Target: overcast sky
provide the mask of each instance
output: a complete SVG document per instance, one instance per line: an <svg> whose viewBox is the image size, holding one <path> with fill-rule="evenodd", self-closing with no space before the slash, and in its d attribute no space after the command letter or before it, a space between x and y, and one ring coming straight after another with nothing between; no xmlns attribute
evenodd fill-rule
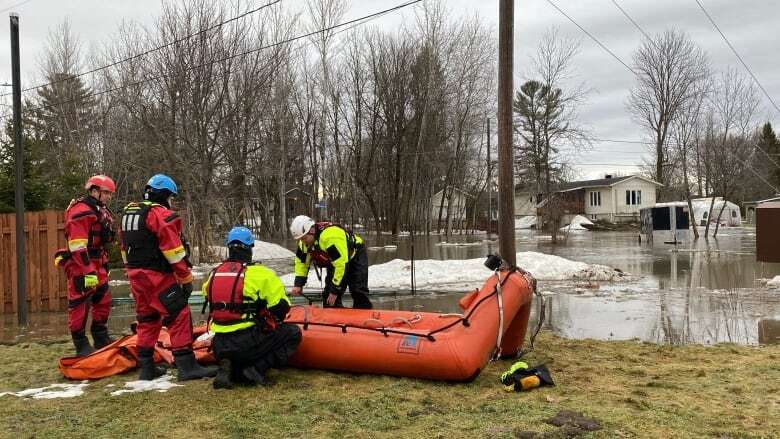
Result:
<svg viewBox="0 0 780 439"><path fill-rule="evenodd" d="M564 34L582 39L582 50L575 62L576 73L593 89L582 109L582 120L599 139L642 141L649 139L631 119L625 108L628 92L634 81L630 72L595 43L545 0L518 0L515 4L515 88L527 69L529 58L545 30L554 25ZM4 18L12 11L20 13L20 29L23 87L37 83L37 62L48 31L67 17L76 33L84 43L98 47L111 39L122 19L151 23L160 10L160 0L0 0L0 12ZM779 37L780 0L700 0L775 102L780 102L780 57L777 52ZM693 0L616 0L647 33L656 33L672 27L684 30L709 54L715 69L722 70L732 66L745 73L742 66ZM554 0L557 5L629 65L632 52L639 46L642 35L615 6L611 0ZM576 159L576 168L582 178L601 177L606 173L636 171L635 165L650 157L646 147L637 143L594 142L594 149ZM478 14L497 30L497 0L447 0L446 4L454 15ZM346 19L356 18L403 2L403 0L353 0ZM10 82L10 45L8 20L0 28L0 82ZM409 7L406 12L381 17L370 24L392 29L413 15ZM762 94L761 120L778 121L780 116ZM305 0L283 0L286 4L299 5ZM256 0L247 3L260 5L268 0Z"/></svg>

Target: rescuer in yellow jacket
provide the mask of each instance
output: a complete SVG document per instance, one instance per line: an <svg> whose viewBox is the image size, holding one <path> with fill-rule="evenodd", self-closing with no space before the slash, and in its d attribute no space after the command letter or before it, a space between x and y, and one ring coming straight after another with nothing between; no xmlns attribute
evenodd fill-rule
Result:
<svg viewBox="0 0 780 439"><path fill-rule="evenodd" d="M371 309L372 305L368 297L368 260L363 241L361 237L338 225L327 222L316 222L307 216L301 215L293 219L290 228L293 238L298 240L295 261L295 282L291 294L300 295L307 280L310 267L313 263L317 269L326 268L327 272L324 289L322 293L323 307L343 307L342 296L348 286L353 300L353 308Z"/></svg>
<svg viewBox="0 0 780 439"><path fill-rule="evenodd" d="M273 384L265 375L268 369L284 366L301 342L301 332L297 325L283 323L284 319L290 308L290 300L286 295L284 286L278 276L270 269L261 265L252 263L252 250L255 238L246 227L235 227L229 232L226 242L229 254L227 259L214 269L202 287L206 300L205 306L209 307L209 330L215 333L212 343L213 352L220 365L220 369L213 383L214 388L231 388L234 383L269 385Z"/></svg>

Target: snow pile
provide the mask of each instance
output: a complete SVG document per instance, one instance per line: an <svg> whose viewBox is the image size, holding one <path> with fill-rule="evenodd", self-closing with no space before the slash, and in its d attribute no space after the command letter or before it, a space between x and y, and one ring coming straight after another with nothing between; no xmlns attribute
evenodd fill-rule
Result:
<svg viewBox="0 0 780 439"><path fill-rule="evenodd" d="M570 260L556 256L535 252L521 252L516 254L518 266L528 271L539 280L551 281L560 280L577 280L581 279L607 281L617 280L625 276L624 273L607 266L590 264ZM490 271L483 266L484 258L463 260L423 260L415 261L415 280L419 288L444 284L468 284L481 283L490 275ZM369 288L396 289L410 289L410 281L411 261L396 259L383 264L369 266ZM308 285L314 286L319 285L315 271L311 270L309 274ZM282 281L288 286L293 286L294 274L282 276Z"/></svg>
<svg viewBox="0 0 780 439"><path fill-rule="evenodd" d="M482 241L476 242L451 242L443 241L435 244L437 246L452 247L456 247L473 246L482 245Z"/></svg>
<svg viewBox="0 0 780 439"><path fill-rule="evenodd" d="M515 229L530 229L536 226L537 222L537 216L525 216L515 220Z"/></svg>
<svg viewBox="0 0 780 439"><path fill-rule="evenodd" d="M767 282L767 286L771 288L780 288L780 275L776 276Z"/></svg>
<svg viewBox="0 0 780 439"><path fill-rule="evenodd" d="M566 232L567 231L583 231L588 229L583 226L583 224L588 225L594 225L591 221L584 217L580 215L576 215L571 221L569 225L560 228L559 230Z"/></svg>
<svg viewBox="0 0 780 439"><path fill-rule="evenodd" d="M66 398L70 398L83 395L84 389L89 384L84 380L81 384L54 384L41 388L33 388L24 390L17 392L0 392L0 397L6 395L11 395L24 398L43 399Z"/></svg>
<svg viewBox="0 0 780 439"><path fill-rule="evenodd" d="M295 253L279 245L272 243L260 241L255 241L253 249L253 260L284 259L293 258ZM212 252L220 258L223 259L227 257L228 251L227 247L219 246L212 246L211 248Z"/></svg>
<svg viewBox="0 0 780 439"><path fill-rule="evenodd" d="M136 393L149 391L166 392L171 388L176 387L181 387L181 385L170 382L175 376L167 374L150 381L143 381L139 380L126 382L124 385L124 389L118 390L111 392L112 397L127 393Z"/></svg>

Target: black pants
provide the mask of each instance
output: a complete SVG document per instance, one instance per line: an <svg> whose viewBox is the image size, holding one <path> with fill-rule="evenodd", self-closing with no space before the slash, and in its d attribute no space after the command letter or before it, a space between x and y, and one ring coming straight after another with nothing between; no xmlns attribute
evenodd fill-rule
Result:
<svg viewBox="0 0 780 439"><path fill-rule="evenodd" d="M284 366L300 344L302 335L299 326L292 324L282 323L272 332L264 333L258 324L249 328L229 333L216 333L212 345L213 352L217 360L230 359L234 369L240 371L245 368L253 366L261 373L265 373L269 368L278 368Z"/></svg>
<svg viewBox="0 0 780 439"><path fill-rule="evenodd" d="M348 262L346 267L343 281L348 287L353 300L353 308L358 309L372 309L372 304L368 297L369 293L368 284L368 260L366 251L364 245L358 245L355 249L355 254L352 259ZM331 285L333 276L333 268L329 267L326 278L326 285ZM327 287L323 292L323 307L329 307L326 301L330 292ZM343 307L342 296L340 293L333 307Z"/></svg>

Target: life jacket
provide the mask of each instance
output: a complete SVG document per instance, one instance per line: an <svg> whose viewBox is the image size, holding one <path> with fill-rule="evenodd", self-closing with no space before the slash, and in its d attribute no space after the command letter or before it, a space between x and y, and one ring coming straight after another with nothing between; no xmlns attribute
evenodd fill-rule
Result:
<svg viewBox="0 0 780 439"><path fill-rule="evenodd" d="M346 234L349 257L352 255L355 247L355 240L354 233L349 229L339 224L325 221L315 223L314 227L315 233L315 242L310 250L312 262L316 267L324 268L332 266L330 257L326 250L319 247L319 239L322 232L329 227L339 227L344 230Z"/></svg>
<svg viewBox="0 0 780 439"><path fill-rule="evenodd" d="M100 205L94 197L86 195L71 201L67 209L70 209L77 204L82 203L89 207L95 215L97 219L92 225L89 231L88 236L87 248L90 259L102 259L106 247L115 240L115 233L113 229L113 219L111 211L105 206Z"/></svg>
<svg viewBox="0 0 780 439"><path fill-rule="evenodd" d="M167 273L172 272L172 268L159 248L159 241L156 235L147 228L146 221L148 214L154 207L163 207L157 203L145 202L128 204L124 209L121 224L123 246L126 250L126 267L131 268L142 268Z"/></svg>
<svg viewBox="0 0 780 439"><path fill-rule="evenodd" d="M227 326L250 321L262 324L266 330L276 330L276 321L267 309L265 300L258 297L256 301L244 296L244 275L246 268L253 263L243 263L235 261L225 261L215 268L212 272L206 293L206 302L203 307L209 306L210 313L210 319L217 324Z"/></svg>

